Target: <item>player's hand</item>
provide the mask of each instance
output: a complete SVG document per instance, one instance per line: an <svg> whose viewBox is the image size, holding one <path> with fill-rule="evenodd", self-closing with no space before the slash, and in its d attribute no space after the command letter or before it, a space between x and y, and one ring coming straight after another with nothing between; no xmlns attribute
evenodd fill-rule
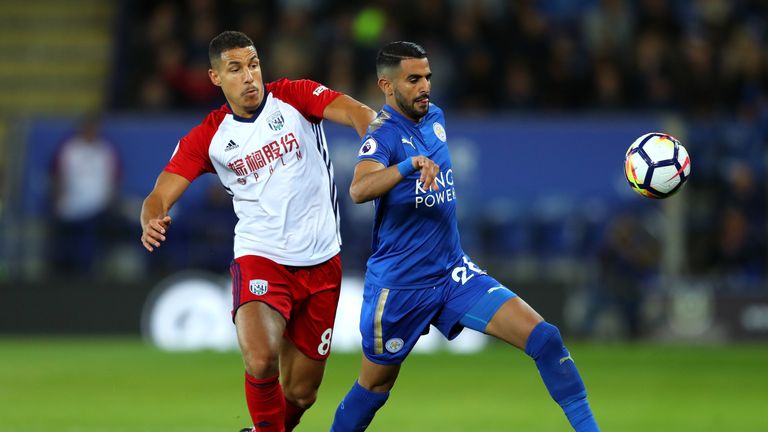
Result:
<svg viewBox="0 0 768 432"><path fill-rule="evenodd" d="M438 191L440 186L434 181L439 172L439 167L435 162L424 156L415 156L413 160L414 167L421 172L420 180L425 190L429 190L430 188L434 191Z"/></svg>
<svg viewBox="0 0 768 432"><path fill-rule="evenodd" d="M144 247L151 253L154 249L153 247L160 247L160 242L167 240L166 239L166 232L172 221L171 216L166 216L162 218L150 219L143 227L143 232L141 237L141 241Z"/></svg>

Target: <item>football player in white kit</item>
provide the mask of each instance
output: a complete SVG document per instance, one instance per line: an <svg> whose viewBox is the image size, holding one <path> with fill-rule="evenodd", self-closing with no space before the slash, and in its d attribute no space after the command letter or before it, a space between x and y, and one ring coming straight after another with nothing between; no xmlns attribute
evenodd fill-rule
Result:
<svg viewBox="0 0 768 432"><path fill-rule="evenodd" d="M168 164L158 177L154 188L144 201L141 213L142 245L151 252L165 241L171 222L169 210L195 178L207 172L216 173L233 199L233 206L239 220L235 228L234 257L230 270L233 278L233 317L245 366L245 391L247 404L254 426L243 430L264 431L292 431L305 410L315 401L328 355L341 282L340 243L337 192L321 122L325 119L353 127L362 137L376 113L362 103L310 80L281 80L264 85L259 57L251 40L242 32L226 31L214 38L209 48L211 82L222 88L227 103L207 117L180 140Z"/></svg>

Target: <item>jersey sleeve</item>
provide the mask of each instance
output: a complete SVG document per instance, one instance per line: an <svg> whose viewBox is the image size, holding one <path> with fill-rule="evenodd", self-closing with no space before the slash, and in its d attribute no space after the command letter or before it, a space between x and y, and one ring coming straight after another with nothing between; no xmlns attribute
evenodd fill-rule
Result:
<svg viewBox="0 0 768 432"><path fill-rule="evenodd" d="M381 133L378 131L375 133L366 135L360 148L358 154L358 161L367 160L372 160L380 163L387 167L393 164L392 157L392 139L391 134Z"/></svg>
<svg viewBox="0 0 768 432"><path fill-rule="evenodd" d="M225 115L222 111L210 113L202 123L194 128L185 136L179 141L170 160L164 169L164 171L180 175L191 182L201 175L208 172L215 172L212 162L209 155L209 148L212 138Z"/></svg>
<svg viewBox="0 0 768 432"><path fill-rule="evenodd" d="M332 90L321 84L311 80L306 79L298 80L289 80L284 78L278 81L266 84L267 90L272 93L277 98L293 106L310 121L314 123L319 123L323 118L323 114L325 107L343 93Z"/></svg>

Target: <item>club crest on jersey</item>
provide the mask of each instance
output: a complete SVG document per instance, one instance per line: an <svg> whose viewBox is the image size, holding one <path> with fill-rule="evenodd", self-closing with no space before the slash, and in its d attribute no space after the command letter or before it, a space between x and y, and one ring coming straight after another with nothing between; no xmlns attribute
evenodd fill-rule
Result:
<svg viewBox="0 0 768 432"><path fill-rule="evenodd" d="M239 184L244 185L247 183L246 177L241 177L237 179L237 180Z"/></svg>
<svg viewBox="0 0 768 432"><path fill-rule="evenodd" d="M435 134L442 142L446 142L447 138L445 130L443 126L438 122L434 122L433 125L433 130Z"/></svg>
<svg viewBox="0 0 768 432"><path fill-rule="evenodd" d="M366 156L375 153L376 149L377 149L377 145L376 141L372 138L368 138L362 145L359 151L359 156Z"/></svg>
<svg viewBox="0 0 768 432"><path fill-rule="evenodd" d="M400 351L403 347L404 343L403 339L399 338L390 338L385 344L385 349L391 353L396 353Z"/></svg>
<svg viewBox="0 0 768 432"><path fill-rule="evenodd" d="M282 130L285 124L284 119L281 112L277 111L269 116L266 121L270 129L274 131L278 131Z"/></svg>
<svg viewBox="0 0 768 432"><path fill-rule="evenodd" d="M268 290L268 283L266 280L258 279L254 279L249 281L249 290L255 295L260 296L266 294Z"/></svg>

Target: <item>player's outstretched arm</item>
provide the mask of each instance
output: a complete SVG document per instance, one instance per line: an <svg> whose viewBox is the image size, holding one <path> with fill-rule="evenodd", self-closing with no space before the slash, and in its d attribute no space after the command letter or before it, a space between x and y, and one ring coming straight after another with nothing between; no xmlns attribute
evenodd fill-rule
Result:
<svg viewBox="0 0 768 432"><path fill-rule="evenodd" d="M438 185L434 180L439 172L439 166L424 156L416 156L405 160L402 164L386 167L381 163L371 160L362 160L357 164L349 191L353 202L358 203L366 202L385 194L404 178L403 171L407 174L420 170L420 179L423 189L429 189L438 190ZM410 160L410 167L407 165Z"/></svg>
<svg viewBox="0 0 768 432"><path fill-rule="evenodd" d="M154 247L159 247L161 242L166 240L166 233L171 223L171 217L167 214L172 206L189 186L190 182L182 176L164 171L158 177L154 188L151 193L147 196L143 203L140 218L142 229L141 241L144 247L150 252L154 251Z"/></svg>
<svg viewBox="0 0 768 432"><path fill-rule="evenodd" d="M364 104L347 95L339 96L326 106L323 113L324 118L337 123L353 127L357 132L360 137L364 136L369 124L376 118L376 112Z"/></svg>

